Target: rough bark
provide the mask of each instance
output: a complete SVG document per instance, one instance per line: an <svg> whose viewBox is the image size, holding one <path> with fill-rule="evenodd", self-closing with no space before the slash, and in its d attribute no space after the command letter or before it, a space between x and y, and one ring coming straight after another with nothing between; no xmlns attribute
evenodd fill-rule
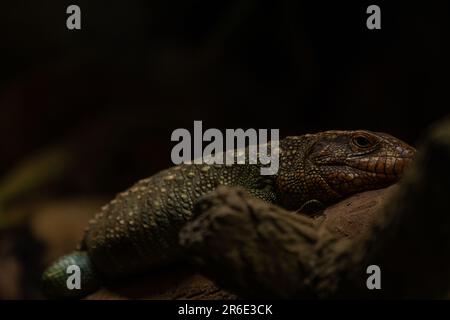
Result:
<svg viewBox="0 0 450 320"><path fill-rule="evenodd" d="M104 288L88 297L88 299L128 299L132 298L145 299L237 299L235 295L223 290L211 280L197 273L183 264L157 273L153 272L146 277L140 277L134 281L128 281L113 287ZM313 221L314 225L328 228L338 236L350 239L356 239L362 236L370 227L377 216L377 212L398 186L393 186L384 189L369 191L352 196L325 209L322 215L315 217Z"/></svg>

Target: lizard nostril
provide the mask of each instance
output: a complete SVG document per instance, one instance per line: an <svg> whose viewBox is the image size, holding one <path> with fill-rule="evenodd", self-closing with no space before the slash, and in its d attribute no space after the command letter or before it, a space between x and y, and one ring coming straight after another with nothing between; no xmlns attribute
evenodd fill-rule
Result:
<svg viewBox="0 0 450 320"><path fill-rule="evenodd" d="M410 159L414 157L415 153L415 150L411 149L404 149L402 153L401 154L402 157L406 158L410 158Z"/></svg>
<svg viewBox="0 0 450 320"><path fill-rule="evenodd" d="M396 150L401 157L408 158L413 158L416 152L417 151L413 148L408 146L408 147L397 146Z"/></svg>

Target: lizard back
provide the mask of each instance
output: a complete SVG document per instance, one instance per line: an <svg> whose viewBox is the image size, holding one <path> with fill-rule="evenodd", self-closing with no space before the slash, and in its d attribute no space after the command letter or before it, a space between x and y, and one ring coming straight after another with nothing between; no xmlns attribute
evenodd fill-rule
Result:
<svg viewBox="0 0 450 320"><path fill-rule="evenodd" d="M180 229L191 217L194 204L198 198L212 191L219 185L226 185L243 186L252 191L254 195L269 201L275 201L275 196L269 182L261 181L259 177L259 168L255 165L234 165L230 166L185 164L170 168L162 171L149 178L139 181L128 190L117 195L115 199L101 209L90 222L80 249L86 250L94 265L106 278L114 278L166 265L182 257L178 243L178 233Z"/></svg>

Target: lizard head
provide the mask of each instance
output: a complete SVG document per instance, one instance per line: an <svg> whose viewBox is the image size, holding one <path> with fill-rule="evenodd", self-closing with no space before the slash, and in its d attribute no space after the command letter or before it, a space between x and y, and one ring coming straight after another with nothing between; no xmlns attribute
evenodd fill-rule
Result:
<svg viewBox="0 0 450 320"><path fill-rule="evenodd" d="M388 134L372 132L364 130L354 131L329 131L296 137L288 137L281 142L281 155L280 168L276 183L280 199L283 205L290 209L297 209L308 200L317 200L323 203L329 203L358 192L385 187L398 181L406 168L411 162L415 154L415 149L404 142Z"/></svg>

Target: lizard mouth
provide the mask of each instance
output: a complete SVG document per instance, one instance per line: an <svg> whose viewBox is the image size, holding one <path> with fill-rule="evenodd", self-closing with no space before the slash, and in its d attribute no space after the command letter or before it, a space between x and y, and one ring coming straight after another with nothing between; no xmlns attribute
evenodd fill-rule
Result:
<svg viewBox="0 0 450 320"><path fill-rule="evenodd" d="M380 174L386 176L390 176L399 177L411 163L413 159L412 157L387 157L379 156L381 157L361 158L349 158L344 161L344 165L366 172L371 173Z"/></svg>

